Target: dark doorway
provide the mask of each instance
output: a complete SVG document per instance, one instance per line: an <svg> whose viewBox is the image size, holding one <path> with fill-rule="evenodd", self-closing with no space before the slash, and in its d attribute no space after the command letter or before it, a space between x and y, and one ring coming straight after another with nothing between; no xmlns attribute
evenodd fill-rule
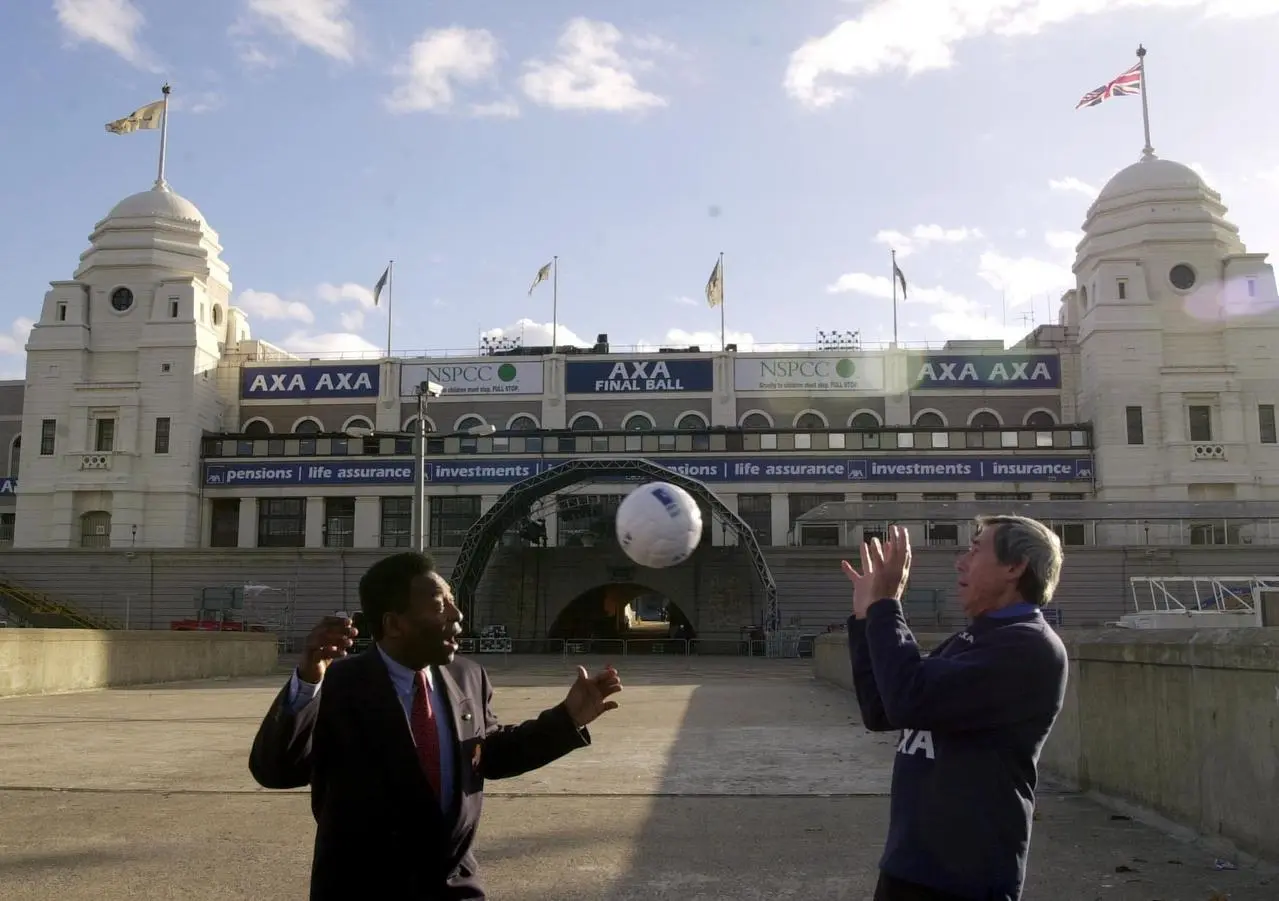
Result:
<svg viewBox="0 0 1279 901"><path fill-rule="evenodd" d="M584 592L568 604L549 628L548 638L573 640L636 639L695 639L696 635L691 621L679 606L663 595L638 583L606 583Z"/></svg>

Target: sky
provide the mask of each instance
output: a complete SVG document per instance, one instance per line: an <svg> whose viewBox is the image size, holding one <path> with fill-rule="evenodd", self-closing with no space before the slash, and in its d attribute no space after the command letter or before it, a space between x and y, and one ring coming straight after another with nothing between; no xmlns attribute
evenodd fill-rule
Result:
<svg viewBox="0 0 1279 901"><path fill-rule="evenodd" d="M390 339L395 354L474 354L483 334L546 344L555 319L561 343L589 344L603 332L615 348L721 344L721 314L706 303L706 281L724 253L724 336L742 349L813 346L819 332L858 332L864 347L892 340L891 249L910 287L898 310L901 342L919 344L962 338L1019 339L1035 325L1055 320L1087 208L1106 179L1141 156L1141 97L1131 96L1076 110L1080 97L1134 65L1138 43L1145 45L1152 138L1157 155L1193 166L1223 197L1251 252L1279 248L1279 127L1273 85L1279 84L1279 0L650 0L643 3L501 0L223 0L11 0L0 5L0 151L5 177L0 180L0 375L22 377L24 342L51 280L70 279L94 225L122 198L153 184L160 133L108 134L103 125L159 98L162 83L172 84L166 177L172 189L194 202L220 237L238 305L248 313L253 335L305 356L375 355ZM394 259L393 289L374 307L371 287ZM557 303L550 282L529 288L551 257L558 257Z"/></svg>

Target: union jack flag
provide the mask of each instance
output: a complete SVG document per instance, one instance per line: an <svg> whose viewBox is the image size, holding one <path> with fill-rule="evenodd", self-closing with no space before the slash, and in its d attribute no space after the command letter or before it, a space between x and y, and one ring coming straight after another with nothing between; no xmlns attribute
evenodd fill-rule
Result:
<svg viewBox="0 0 1279 901"><path fill-rule="evenodd" d="M1142 89L1143 75L1143 68L1142 63L1138 63L1110 82L1084 95L1075 108L1077 109L1087 106L1095 106L1112 97L1134 95L1140 94Z"/></svg>

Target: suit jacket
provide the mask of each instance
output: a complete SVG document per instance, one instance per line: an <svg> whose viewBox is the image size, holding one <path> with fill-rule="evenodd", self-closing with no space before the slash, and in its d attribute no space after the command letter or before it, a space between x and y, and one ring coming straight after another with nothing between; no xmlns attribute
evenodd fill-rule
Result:
<svg viewBox="0 0 1279 901"><path fill-rule="evenodd" d="M446 699L454 733L456 765L452 799L443 813L419 763L405 713L376 645L362 653L336 662L327 671L319 696L295 715L290 710L287 685L274 700L255 736L248 766L254 778L265 789L291 789L311 785L312 810L317 823L311 875L311 901L393 898L409 901L456 901L485 898L472 848L480 817L485 779L510 778L541 767L592 741L588 730L576 728L563 703L522 724L501 726L491 710L492 688L484 668L464 656L436 669Z"/></svg>

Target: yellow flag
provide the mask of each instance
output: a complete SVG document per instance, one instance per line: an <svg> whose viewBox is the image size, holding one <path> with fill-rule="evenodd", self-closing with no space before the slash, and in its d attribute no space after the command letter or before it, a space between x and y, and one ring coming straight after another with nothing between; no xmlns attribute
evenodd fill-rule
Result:
<svg viewBox="0 0 1279 901"><path fill-rule="evenodd" d="M107 123L105 127L107 132L115 134L128 134L140 130L151 130L160 128L163 112L164 101L160 100L149 104L135 111L126 117Z"/></svg>

